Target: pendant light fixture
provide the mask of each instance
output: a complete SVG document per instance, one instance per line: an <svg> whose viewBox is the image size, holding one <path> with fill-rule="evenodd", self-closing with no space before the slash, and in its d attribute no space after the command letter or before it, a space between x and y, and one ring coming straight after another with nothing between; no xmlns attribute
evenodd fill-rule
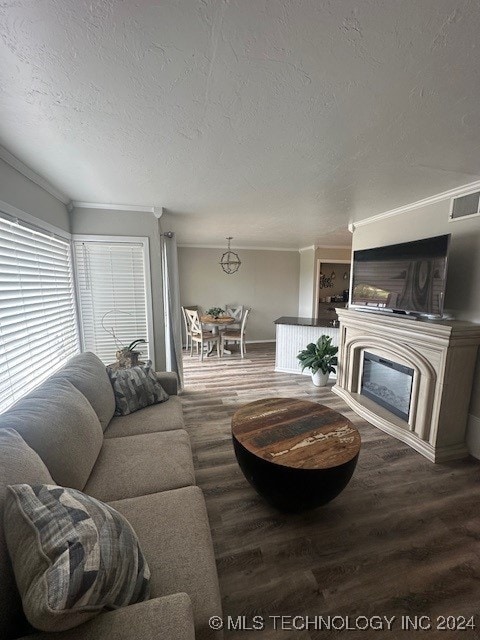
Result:
<svg viewBox="0 0 480 640"><path fill-rule="evenodd" d="M232 274L236 272L239 268L241 264L240 258L237 253L233 252L230 247L230 243L233 237L226 238L228 242L227 251L223 253L220 261L220 264L224 272L228 274Z"/></svg>

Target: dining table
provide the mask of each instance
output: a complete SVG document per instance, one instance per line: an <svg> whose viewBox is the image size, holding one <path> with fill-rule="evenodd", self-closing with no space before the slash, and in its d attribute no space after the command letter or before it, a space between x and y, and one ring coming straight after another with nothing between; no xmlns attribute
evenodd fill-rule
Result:
<svg viewBox="0 0 480 640"><path fill-rule="evenodd" d="M220 328L225 327L238 321L233 317L228 315L224 315L216 317L209 315L200 315L200 321L202 325L207 325L211 326L212 334L215 335L219 333ZM207 351L207 356L211 355L213 351L213 343L212 346L208 352ZM223 352L228 355L231 355L231 351L224 349Z"/></svg>

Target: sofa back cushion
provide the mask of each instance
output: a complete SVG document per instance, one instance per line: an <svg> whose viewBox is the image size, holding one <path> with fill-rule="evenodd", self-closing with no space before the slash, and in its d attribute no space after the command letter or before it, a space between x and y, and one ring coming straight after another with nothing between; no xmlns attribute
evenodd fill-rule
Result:
<svg viewBox="0 0 480 640"><path fill-rule="evenodd" d="M78 354L71 358L66 365L52 376L53 379L58 379L67 380L77 388L88 400L97 414L103 430L105 430L114 414L115 408L115 399L111 384L105 367L101 360L93 353L87 352Z"/></svg>
<svg viewBox="0 0 480 640"><path fill-rule="evenodd" d="M13 429L0 429L0 436L0 638L12 638L27 634L29 630L23 613L21 599L16 587L14 575L5 540L3 522L4 508L8 485L23 483L36 484L40 483L51 484L53 480L45 465L39 457Z"/></svg>
<svg viewBox="0 0 480 640"><path fill-rule="evenodd" d="M85 485L97 458L103 443L103 433L97 416L91 405L82 393L66 380L56 380L50 378L14 405L0 416L0 428L11 428L16 430L33 450L37 452L47 467L56 484L82 490Z"/></svg>

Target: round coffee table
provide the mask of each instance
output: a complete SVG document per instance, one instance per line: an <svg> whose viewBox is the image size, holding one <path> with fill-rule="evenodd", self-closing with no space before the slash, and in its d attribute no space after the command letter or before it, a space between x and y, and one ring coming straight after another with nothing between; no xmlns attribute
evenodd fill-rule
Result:
<svg viewBox="0 0 480 640"><path fill-rule="evenodd" d="M317 403L291 398L275 398L256 401L245 405L235 412L232 418L232 438L237 461L246 478L261 496L273 506L283 511L294 512L315 508L332 500L345 488L352 476L358 459L361 442L360 434L348 419L339 413Z"/></svg>

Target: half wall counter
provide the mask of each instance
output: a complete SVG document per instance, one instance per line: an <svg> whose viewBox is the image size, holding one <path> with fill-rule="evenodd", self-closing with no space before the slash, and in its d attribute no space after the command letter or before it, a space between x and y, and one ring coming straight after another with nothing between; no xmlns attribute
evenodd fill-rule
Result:
<svg viewBox="0 0 480 640"><path fill-rule="evenodd" d="M335 346L339 346L339 335L338 320L333 320L317 319L301 317L281 317L274 321L276 328L276 348L275 371L300 374L302 373L300 364L297 358L298 353L305 348L309 343L317 341L321 335L326 335L332 337L332 342ZM310 375L309 371L305 370L303 375Z"/></svg>

